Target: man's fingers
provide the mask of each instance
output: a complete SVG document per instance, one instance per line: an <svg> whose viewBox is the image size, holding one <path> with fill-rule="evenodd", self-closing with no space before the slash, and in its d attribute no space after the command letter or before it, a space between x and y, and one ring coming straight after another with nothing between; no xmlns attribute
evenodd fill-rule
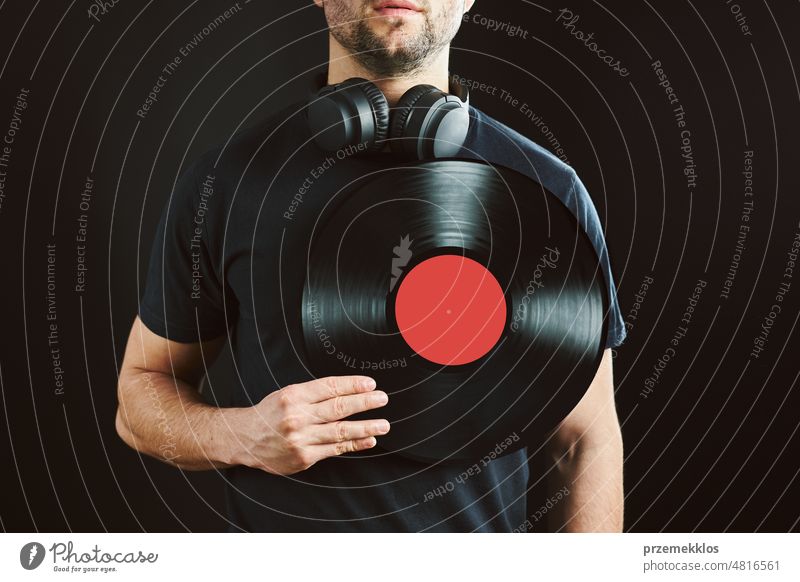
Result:
<svg viewBox="0 0 800 582"><path fill-rule="evenodd" d="M315 453L321 459L337 456L342 454L360 451L370 449L376 445L376 440L374 436L360 439L314 446Z"/></svg>
<svg viewBox="0 0 800 582"><path fill-rule="evenodd" d="M385 405L388 401L388 396L384 391L375 390L362 394L354 394L335 397L313 405L308 410L316 420L317 423L327 423L345 418L353 414L381 407Z"/></svg>
<svg viewBox="0 0 800 582"><path fill-rule="evenodd" d="M354 375L350 376L330 376L299 384L292 385L284 389L294 394L299 402L314 403L321 402L336 397L373 391L376 385L374 379L367 376Z"/></svg>
<svg viewBox="0 0 800 582"><path fill-rule="evenodd" d="M388 421L381 419L376 420L356 421L339 421L323 424L315 425L310 428L310 444L326 444L356 440L386 434L390 428Z"/></svg>

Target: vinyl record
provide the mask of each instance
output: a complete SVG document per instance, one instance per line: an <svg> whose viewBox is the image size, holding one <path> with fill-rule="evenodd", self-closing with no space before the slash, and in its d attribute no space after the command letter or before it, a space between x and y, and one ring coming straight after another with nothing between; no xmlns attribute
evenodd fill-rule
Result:
<svg viewBox="0 0 800 582"><path fill-rule="evenodd" d="M442 160L383 167L361 178L333 196L319 218L310 239L301 318L308 365L315 376L369 374L389 396L388 406L352 418L388 418L393 428L378 440L382 448L420 460L493 458L535 442L562 420L584 395L598 368L606 337L607 290L594 246L569 209L540 183L503 166L468 160Z"/></svg>

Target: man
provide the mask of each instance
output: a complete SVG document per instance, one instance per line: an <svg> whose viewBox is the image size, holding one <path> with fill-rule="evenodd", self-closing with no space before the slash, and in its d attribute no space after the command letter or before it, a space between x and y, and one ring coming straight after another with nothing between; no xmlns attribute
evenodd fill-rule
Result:
<svg viewBox="0 0 800 582"><path fill-rule="evenodd" d="M468 467L459 462L421 463L374 448L391 428L379 412L389 397L366 376L311 378L296 353L302 340L285 314L300 314L306 242L327 195L388 160L349 155L323 166L327 154L315 146L304 117L305 102L298 102L204 154L181 176L159 224L140 313L133 324L119 379L117 429L122 439L137 450L187 470L225 469L229 531L510 531L522 529L537 508L525 507L529 473L525 449L500 457L452 487ZM356 76L374 81L392 106L408 88L425 82L447 91L449 46L473 0L314 0L324 11L330 30L329 85ZM620 531L622 527L622 443L614 403L611 353L609 348L585 396L544 445L554 465L546 477L551 491L564 491L548 514L550 528L565 531ZM603 259L604 272L613 298L607 348L619 345L625 337L598 217L586 190L574 171L542 148L472 107L469 133L461 157L481 157L533 174L579 216ZM227 339L233 352L238 384L225 400L206 405L196 387ZM342 420L363 411L372 411L372 420Z"/></svg>

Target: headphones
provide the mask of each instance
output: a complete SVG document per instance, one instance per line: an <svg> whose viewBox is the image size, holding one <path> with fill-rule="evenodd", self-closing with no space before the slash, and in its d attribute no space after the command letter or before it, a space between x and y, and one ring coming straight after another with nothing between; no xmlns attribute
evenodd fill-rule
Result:
<svg viewBox="0 0 800 582"><path fill-rule="evenodd" d="M374 153L382 149L387 138L393 153L404 158L421 159L456 156L466 138L469 126L469 90L449 76L450 94L430 85L422 84L410 88L402 95L395 107L390 108L385 96L377 86L366 79L354 77L337 84L323 86L313 94L307 109L308 125L316 144L324 150L331 152L350 146L357 146L367 152ZM316 86L324 85L324 81Z"/></svg>

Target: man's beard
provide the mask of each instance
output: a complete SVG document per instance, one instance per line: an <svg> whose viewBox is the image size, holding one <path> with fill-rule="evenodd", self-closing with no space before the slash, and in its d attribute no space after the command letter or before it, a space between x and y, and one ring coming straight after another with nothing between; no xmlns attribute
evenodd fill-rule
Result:
<svg viewBox="0 0 800 582"><path fill-rule="evenodd" d="M328 0L325 5L331 33L341 46L347 49L363 67L377 76L408 76L421 69L442 50L447 47L459 28L460 19L448 23L442 18L437 22L430 9L422 14L424 21L421 30L412 36L408 36L402 44L392 49L388 48L385 40L370 28L369 21L363 13L357 14L355 9L351 11L346 5L335 0ZM366 11L369 3L364 3L361 8ZM398 18L398 26L403 26L403 20Z"/></svg>

